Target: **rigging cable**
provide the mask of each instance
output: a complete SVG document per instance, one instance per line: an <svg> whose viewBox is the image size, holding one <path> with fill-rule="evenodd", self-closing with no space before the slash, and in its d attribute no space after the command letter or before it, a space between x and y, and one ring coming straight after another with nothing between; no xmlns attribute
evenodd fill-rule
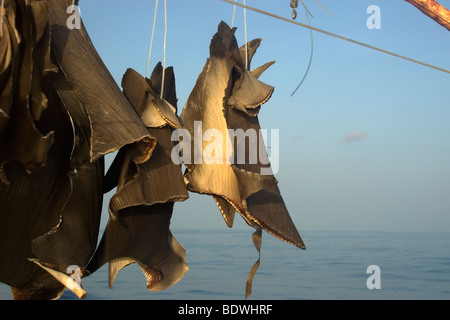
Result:
<svg viewBox="0 0 450 320"><path fill-rule="evenodd" d="M290 20L281 16L249 6L245 6L245 8L258 13L283 21L297 25L321 33L346 41L377 51L402 59L430 68L446 73L450 73L450 70L435 66L430 64L395 53L355 40L321 29L304 24L296 21ZM220 1L233 4L233 2L229 0L222 0ZM242 4L236 3L237 6L244 7Z"/></svg>

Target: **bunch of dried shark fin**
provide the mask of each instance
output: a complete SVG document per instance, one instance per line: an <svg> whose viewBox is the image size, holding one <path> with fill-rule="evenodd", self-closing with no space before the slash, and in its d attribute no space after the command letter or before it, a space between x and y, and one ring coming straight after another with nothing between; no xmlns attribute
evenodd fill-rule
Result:
<svg viewBox="0 0 450 320"><path fill-rule="evenodd" d="M210 129L218 130L222 138L214 139L215 145L211 149L211 143L201 144L191 140L191 159L186 165L187 171L185 178L189 191L212 195L219 208L227 225L232 227L236 210L249 225L256 229L253 238L255 246L260 251L262 229L282 240L301 248L306 248L286 208L275 179L270 169L262 135L258 133L256 142L244 144L231 137L229 133L239 129L245 131L261 132L257 116L261 107L272 95L274 88L258 80L261 75L273 62L267 63L250 71L250 63L262 39L256 39L239 48L234 34L235 28L231 29L226 23L221 22L218 27L218 32L213 36L210 46L210 55L180 116L184 126L192 136L197 135L203 136ZM250 295L253 276L259 265L259 258L251 270L247 283L246 296ZM195 155L207 156L211 151L215 160L211 163L195 160ZM236 158L242 151L245 155L245 162ZM259 155L257 161L250 161L250 156ZM227 150L227 146L233 146L233 150ZM202 124L200 133L199 127L196 122Z"/></svg>
<svg viewBox="0 0 450 320"><path fill-rule="evenodd" d="M72 0L6 0L0 42L0 99L0 281L10 285L14 299L57 299L67 287L82 299L87 293L71 272L76 270L79 278L87 276L105 264L109 263L109 285L112 286L117 273L130 263L137 263L145 274L148 288L155 291L162 290L178 282L188 270L185 250L172 235L169 228L174 203L188 199L188 190L212 195L229 227L233 225L235 210L256 230L253 237L259 251L262 229L283 240L302 248L303 243L286 209L272 174L261 174L261 169L270 170L267 161L230 165L185 163L187 171L183 177L180 165L171 160L171 152L175 145L171 138L173 130L184 129L192 133L194 121L203 121L205 130L213 127L224 132L228 129L260 129L257 117L261 105L270 98L273 88L259 81L258 77L271 63L251 71L245 65L244 60L250 61L261 40L255 40L247 44L248 51L238 47L233 30L222 22L210 45L210 56L181 114L177 117L177 102L173 69L157 65L149 80L130 68L123 76L122 93L96 51L83 25L80 30L68 30L66 8L72 4ZM110 218L100 242L97 246L104 193L117 188L109 204ZM118 151L109 171L104 175L104 155ZM248 276L247 297L251 291L251 281L259 263L259 259Z"/></svg>
<svg viewBox="0 0 450 320"><path fill-rule="evenodd" d="M188 270L185 251L172 235L169 228L174 202L187 200L188 196L180 165L173 162L171 158L171 151L174 147L174 143L171 139L173 129L181 129L181 124L176 114L176 105L175 80L172 68L165 69L164 86L162 86L163 67L159 63L154 70L150 79L146 79L130 68L123 77L122 86L125 94L149 131L156 138L157 143L149 160L144 163L136 163L130 160L133 154L137 152L135 144L120 149L105 178L105 193L117 186L117 191L111 199L109 207L110 217L98 249L87 268L93 272L109 261L109 284L111 288L118 271L131 263L137 263L141 268L147 280L147 289L155 291L164 290L180 280ZM163 96L159 93L161 88L165 88Z"/></svg>
<svg viewBox="0 0 450 320"><path fill-rule="evenodd" d="M96 250L103 198L104 155L119 149L126 145L133 144L146 151L131 159L137 163L147 161L156 144L156 140L146 128L105 67L92 44L84 27L74 33L66 27L66 10L72 1L50 0L46 1L6 0L4 10L3 34L0 40L2 59L0 78L1 82L0 159L2 181L0 185L0 281L10 285L14 299L57 299L67 286L81 298L87 293L67 272L77 266L81 277L85 275L85 268Z"/></svg>

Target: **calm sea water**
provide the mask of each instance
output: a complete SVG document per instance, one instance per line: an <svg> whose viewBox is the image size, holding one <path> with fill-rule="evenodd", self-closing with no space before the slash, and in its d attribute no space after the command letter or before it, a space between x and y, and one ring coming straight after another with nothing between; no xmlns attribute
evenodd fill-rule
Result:
<svg viewBox="0 0 450 320"><path fill-rule="evenodd" d="M332 299L450 299L450 233L337 232L331 231L302 231L302 237L308 249L304 251L287 244L264 233L261 252L261 265L253 280L253 292L250 299L275 300ZM234 300L244 299L247 275L258 256L251 240L251 231L226 229L217 231L171 230L175 237L187 251L187 258L190 269L184 278L176 285L162 292L151 292L146 289L145 278L136 264L124 268L117 276L113 289L109 289L107 283L107 265L90 276L83 279L83 285L88 293L87 299L174 299L179 300L196 299L215 299ZM369 276L366 272L369 265L377 265L380 269L381 288L369 290L366 283ZM0 299L11 299L9 287L1 283L0 288ZM66 290L61 299L77 299L72 293Z"/></svg>

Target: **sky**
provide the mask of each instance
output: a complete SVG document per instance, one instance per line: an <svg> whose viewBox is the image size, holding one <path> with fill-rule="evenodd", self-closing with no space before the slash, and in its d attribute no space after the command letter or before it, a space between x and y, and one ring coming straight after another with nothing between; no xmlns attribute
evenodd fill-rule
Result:
<svg viewBox="0 0 450 320"><path fill-rule="evenodd" d="M252 67L277 60L259 79L275 87L274 95L262 108L259 117L262 129L279 129L279 169L276 176L284 200L292 218L300 233L304 230L419 231L450 232L450 74L407 61L313 31L313 58L307 77L295 95L291 94L305 74L311 54L311 37L309 29L246 10L247 39L263 38L262 42L252 62ZM325 11L314 0L305 0L312 26L446 69L450 69L450 33L404 0L319 0L332 13ZM146 74L155 5L155 0L120 1L116 0L81 0L80 4L81 16L95 47L118 84L127 68ZM233 16L233 5L217 0L167 0L166 66L174 66L179 112L186 101L208 57L210 40L222 20L231 25ZM182 203L176 203L171 224L172 228L227 228L211 196L190 193L190 198ZM150 62L151 68L163 59L164 17L164 1L160 1ZM246 4L287 18L291 18L290 0L247 0ZM236 38L240 46L245 42L244 10L237 6L235 13ZM371 4L380 7L379 29L369 29L366 22L374 14L366 12ZM304 9L299 4L297 22L307 23ZM236 217L234 228L248 228L242 219ZM440 0L441 4L450 9L450 0Z"/></svg>

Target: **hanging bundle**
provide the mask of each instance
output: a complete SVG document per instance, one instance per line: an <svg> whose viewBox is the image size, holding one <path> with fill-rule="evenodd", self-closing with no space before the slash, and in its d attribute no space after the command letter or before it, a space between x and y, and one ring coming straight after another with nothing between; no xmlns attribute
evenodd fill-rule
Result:
<svg viewBox="0 0 450 320"><path fill-rule="evenodd" d="M2 9L4 13L0 46L4 47L0 75L1 102L0 109L0 154L2 183L0 183L0 234L2 245L0 249L0 281L10 285L15 299L57 299L67 287L82 299L86 294L78 278L87 275L86 267L96 248L99 229L103 194L102 188L104 171L103 156L130 144L142 151L133 156L133 162L142 163L149 159L157 141L145 127L131 105L120 90L98 55L83 25L80 30L69 30L66 25L68 6L72 5L72 0L6 0ZM71 277L74 270L77 276L77 282Z"/></svg>
<svg viewBox="0 0 450 320"><path fill-rule="evenodd" d="M187 170L185 177L188 189L194 192L212 195L227 225L232 227L236 210L249 225L257 229L261 228L276 237L300 248L306 248L286 208L273 174L261 173L266 170L270 170L257 116L262 105L270 99L274 88L258 80L261 74L274 62L270 62L250 71L250 63L262 39L251 40L246 46L239 48L234 34L235 28L231 29L226 23L221 22L218 27L218 32L213 36L210 46L210 56L193 89L181 114L184 127L190 132L191 136L206 140L204 134L213 130L217 133L209 144L192 141L187 148L192 150L190 159L184 159ZM248 132L256 132L256 149L247 144L242 148L242 144L232 142L229 132L239 129ZM238 161L235 156L243 153L246 161ZM249 157L255 154L260 155L255 163ZM202 155L203 159L198 159L195 155ZM245 62L247 58L249 63L246 69ZM212 156L214 162L206 158ZM226 147L233 146L231 150Z"/></svg>
<svg viewBox="0 0 450 320"><path fill-rule="evenodd" d="M235 30L222 21L210 44L210 56L178 118L174 71L159 62L150 77L143 77L130 68L125 72L120 90L95 49L83 24L76 30L68 29L66 8L74 4L73 0L2 0L0 50L0 175L0 281L11 285L14 299L57 299L67 287L80 298L87 296L80 279L109 263L109 284L111 288L119 271L131 263L137 263L145 274L148 289L156 291L163 290L178 282L188 270L185 250L173 236L169 228L175 202L187 200L189 191L212 195L227 225L232 228L236 210L254 230L253 241L259 256L249 274L246 286L246 298L251 294L252 280L259 266L262 230L304 250L304 244L286 208L269 163L258 119L261 106L270 99L275 88L260 81L260 77L273 61L251 70L250 64L262 39L251 40L239 48L234 34ZM110 218L98 248L97 244L104 192L117 188L109 204ZM242 146L229 133L240 131L257 133L255 143ZM172 134L174 130L184 130L200 140L173 144ZM207 145L203 144L204 134L214 128L224 138ZM172 151L181 145L187 148L179 154L188 170L182 175L180 163L174 163ZM104 156L117 150L117 155L105 176L104 171ZM219 158L220 162L197 162L196 154Z"/></svg>
<svg viewBox="0 0 450 320"><path fill-rule="evenodd" d="M122 85L125 94L134 107L151 134L157 139L157 144L149 160L141 165L129 160L136 151L132 145L120 150L105 178L105 193L117 185L117 191L111 199L109 207L110 217L99 247L88 267L89 272L93 272L109 261L109 286L112 287L115 277L120 270L131 263L138 263L147 279L148 290L158 291L163 290L179 281L188 270L185 251L172 235L169 228L174 202L187 200L188 196L180 166L173 162L170 155L175 143L171 139L172 130L182 128L176 113L176 105L175 80L172 67L164 71L166 75L163 81L163 68L160 63L155 68L150 78L144 78L132 69L127 70L123 78ZM159 98L161 87L165 88L163 98Z"/></svg>
<svg viewBox="0 0 450 320"><path fill-rule="evenodd" d="M52 73L56 72L56 67L50 62L50 27L48 23L48 8L47 3L43 1L27 3L23 1L10 1L6 0L1 8L2 21L1 25L2 35L0 39L1 54L0 76L0 183L7 184L9 183L5 167L10 161L18 161L28 173L35 172L45 165L49 150L53 143L55 133L51 130L46 131L38 125L43 111L47 108L47 98L42 91L41 82Z"/></svg>

